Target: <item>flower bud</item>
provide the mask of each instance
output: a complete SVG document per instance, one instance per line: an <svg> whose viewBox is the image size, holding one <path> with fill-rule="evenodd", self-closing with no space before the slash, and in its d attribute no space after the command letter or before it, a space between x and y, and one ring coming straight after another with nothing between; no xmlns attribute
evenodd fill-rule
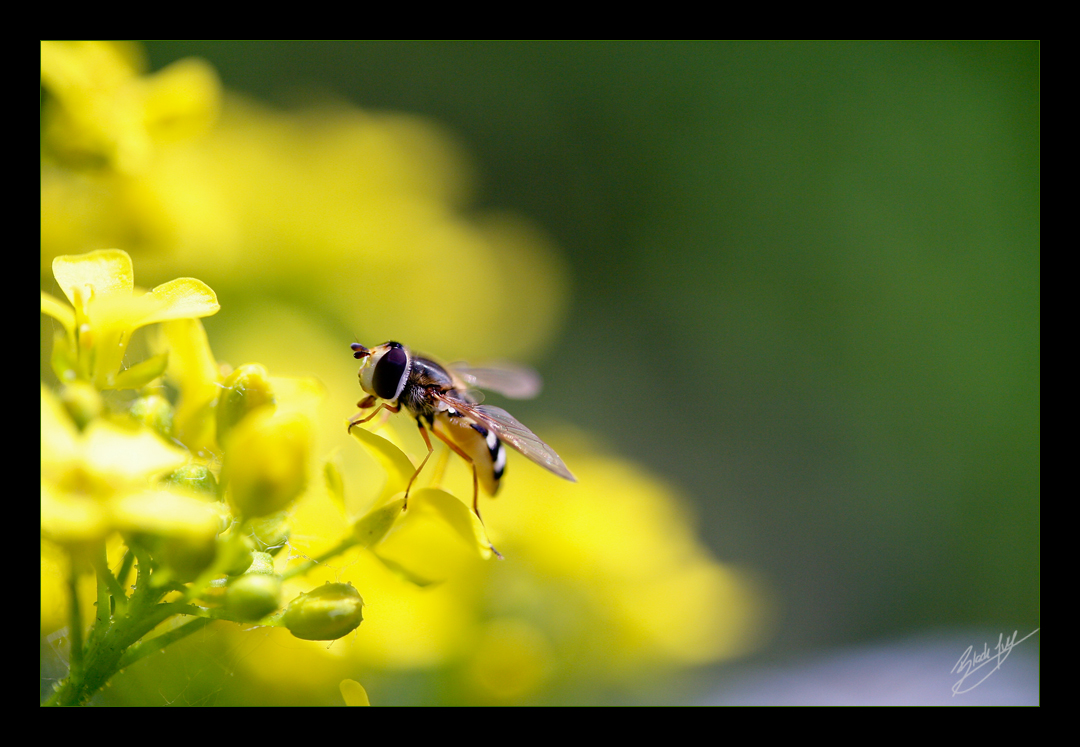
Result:
<svg viewBox="0 0 1080 747"><path fill-rule="evenodd" d="M253 562L253 544L248 537L238 535L234 532L230 532L224 536L219 536L219 542L218 555L220 563L219 568L231 576L239 576L246 572L251 566Z"/></svg>
<svg viewBox="0 0 1080 747"><path fill-rule="evenodd" d="M182 466L162 479L166 485L171 485L186 489L196 494L203 495L216 499L218 495L218 489L217 482L211 470L204 465L192 462Z"/></svg>
<svg viewBox="0 0 1080 747"><path fill-rule="evenodd" d="M281 623L296 637L306 640L334 640L342 637L358 627L362 620L363 599L351 584L328 583L310 592L303 593L291 601L281 619Z"/></svg>
<svg viewBox="0 0 1080 747"><path fill-rule="evenodd" d="M173 438L174 428L174 409L170 402L160 395L152 394L135 400L130 409L131 416L139 422L149 427L167 440Z"/></svg>
<svg viewBox="0 0 1080 747"><path fill-rule="evenodd" d="M261 408L274 405L274 396L266 369L258 364L246 364L235 369L223 382L216 409L217 431L218 443L225 445L235 427L250 413Z"/></svg>
<svg viewBox="0 0 1080 747"><path fill-rule="evenodd" d="M155 555L162 565L170 571L173 578L178 581L184 583L192 581L216 560L217 544L213 537L209 539L183 536L160 538Z"/></svg>
<svg viewBox="0 0 1080 747"><path fill-rule="evenodd" d="M237 619L243 621L251 621L258 620L275 611L280 605L282 579L277 574L255 571L251 571L232 580L226 594L226 610Z"/></svg>
<svg viewBox="0 0 1080 747"><path fill-rule="evenodd" d="M310 422L304 417L297 414L273 418L269 413L261 413L246 419L233 432L224 460L223 475L228 480L230 500L241 516L248 519L266 516L285 508L300 495L306 485L308 456L312 438Z"/></svg>
<svg viewBox="0 0 1080 747"><path fill-rule="evenodd" d="M275 570L273 557L267 553L263 552L251 552L251 562L245 574L250 575L254 574L263 575L275 575Z"/></svg>
<svg viewBox="0 0 1080 747"><path fill-rule="evenodd" d="M291 532L291 527L288 511L279 511L260 518L251 520L248 524L249 537L253 544L255 550L275 555L287 545Z"/></svg>

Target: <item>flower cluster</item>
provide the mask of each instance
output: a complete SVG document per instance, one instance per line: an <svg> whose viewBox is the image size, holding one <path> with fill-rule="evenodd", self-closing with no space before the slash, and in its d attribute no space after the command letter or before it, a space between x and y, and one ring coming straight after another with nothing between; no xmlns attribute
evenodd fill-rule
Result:
<svg viewBox="0 0 1080 747"><path fill-rule="evenodd" d="M227 657L228 682L213 686L243 703L368 702L356 679L414 703L588 702L604 690L663 687L662 674L737 656L754 646L769 615L761 585L752 573L719 562L702 545L675 489L644 470L597 447L598 437L554 421L530 423L569 464L580 483L561 481L512 453L500 498L483 504L484 527L471 511L472 473L440 443L401 511L403 492L426 449L414 425L401 416L345 430L360 392L347 342L398 339L449 359L533 359L552 345L568 308L569 270L553 243L527 218L472 205L473 172L463 152L437 123L407 114L367 112L339 103L281 112L223 90L209 64L185 59L149 74L136 47L98 42L42 43L42 310L51 325L42 387L42 636L67 641L71 669L52 701L85 702L114 672L109 702L142 703L195 656L262 644L259 656ZM213 322L214 351L200 320L218 310L217 293L229 304ZM129 256L106 245L130 250L152 291L137 290ZM151 652L179 650L143 666L129 666ZM333 403L329 417L316 415L322 399ZM230 368L214 354L233 361L261 361ZM201 697L185 679L185 696ZM508 560L493 561L492 543Z"/></svg>
<svg viewBox="0 0 1080 747"><path fill-rule="evenodd" d="M199 318L219 311L215 293L200 281L184 277L144 292L135 289L131 257L117 249L56 258L53 274L72 306L42 292L42 311L59 322L52 359L60 390L41 389L41 530L43 541L60 550L67 581L71 670L50 699L55 704L83 703L119 669L216 619L281 625L305 640L338 639L360 625L362 600L352 585L334 583L293 599L282 611L282 581L273 561L288 539L287 509L306 491L313 446L312 421L319 388L312 382L274 380L261 365L249 364L227 373L214 363ZM162 351L125 369L124 356L136 330L151 324L163 325ZM85 638L78 581L92 571L97 587L97 614ZM180 616L190 621L156 637L150 631ZM137 391L134 399L116 399L108 394L120 389ZM162 392L176 393L176 407Z"/></svg>

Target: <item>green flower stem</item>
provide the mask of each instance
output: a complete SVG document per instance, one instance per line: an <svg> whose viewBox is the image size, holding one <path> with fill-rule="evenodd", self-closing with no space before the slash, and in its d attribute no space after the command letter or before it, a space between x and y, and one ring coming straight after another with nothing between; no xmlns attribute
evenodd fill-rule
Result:
<svg viewBox="0 0 1080 747"><path fill-rule="evenodd" d="M77 591L77 574L74 569L69 577L69 590L72 601L71 667L68 675L45 704L66 706L84 704L116 674L126 663L124 655L130 648L162 622L175 614L200 614L205 611L192 605L181 603L159 603L169 589L154 588L150 583L151 575L144 563L140 562L138 572L139 582L131 598L126 601L127 614L108 615L109 603L104 604L106 611L95 623L90 632L88 643L84 645ZM114 582L124 598L119 583L114 577ZM100 582L101 587L109 586L108 582ZM158 645L158 649L167 645L167 641ZM195 631L190 628L185 634Z"/></svg>
<svg viewBox="0 0 1080 747"><path fill-rule="evenodd" d="M98 581L98 604L97 615L99 622L115 612L117 607L123 607L127 599L126 594L117 577L113 575L108 566L103 544L94 557L94 568L96 572Z"/></svg>
<svg viewBox="0 0 1080 747"><path fill-rule="evenodd" d="M123 558L119 572L115 576L120 584L129 576L131 568L135 560L135 554L129 549L127 549ZM127 597L127 593L124 589L124 600L126 601Z"/></svg>
<svg viewBox="0 0 1080 747"><path fill-rule="evenodd" d="M202 629L215 620L215 617L197 617L174 629L146 641L140 641L133 645L121 659L119 669L124 669L151 654L162 650L173 643Z"/></svg>
<svg viewBox="0 0 1080 747"><path fill-rule="evenodd" d="M70 611L71 615L69 627L70 633L70 668L69 677L81 677L84 664L84 648L81 613L78 591L78 572L75 561L72 560L68 579L69 585Z"/></svg>
<svg viewBox="0 0 1080 747"><path fill-rule="evenodd" d="M173 610L164 607L144 616L132 615L118 620L108 631L100 644L87 654L86 675L79 691L71 703L61 703L61 705L84 703L103 686L120 669L119 663L124 652L132 645L171 615Z"/></svg>

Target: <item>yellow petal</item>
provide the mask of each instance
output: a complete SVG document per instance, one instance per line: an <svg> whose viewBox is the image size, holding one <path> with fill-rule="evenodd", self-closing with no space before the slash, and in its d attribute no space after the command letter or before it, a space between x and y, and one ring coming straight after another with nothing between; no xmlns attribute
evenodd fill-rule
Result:
<svg viewBox="0 0 1080 747"><path fill-rule="evenodd" d="M378 507L374 509L357 521L353 526L354 536L359 543L366 547L372 547L382 541L397 521L401 519L403 515L402 508L403 498Z"/></svg>
<svg viewBox="0 0 1080 747"><path fill-rule="evenodd" d="M160 142L178 142L208 131L217 118L221 99L220 82L213 67L204 61L196 58L186 58L171 64L153 75L142 79L145 91L144 108L144 124L152 136Z"/></svg>
<svg viewBox="0 0 1080 747"><path fill-rule="evenodd" d="M61 403L56 394L42 384L41 388L41 411L40 426L42 477L54 469L61 470L74 460L78 459L80 453L79 434L71 418Z"/></svg>
<svg viewBox="0 0 1080 747"><path fill-rule="evenodd" d="M347 679L340 682L340 690L343 698L347 706L370 706L370 701L365 689L355 680Z"/></svg>
<svg viewBox="0 0 1080 747"><path fill-rule="evenodd" d="M73 334L75 325L75 314L72 308L64 304L53 296L45 292L41 292L41 312L57 320L63 325L69 336Z"/></svg>
<svg viewBox="0 0 1080 747"><path fill-rule="evenodd" d="M221 308L214 291L202 281L192 278L179 278L158 286L146 295L161 302L155 311L142 320L139 326L148 324L177 319L206 317L217 313Z"/></svg>
<svg viewBox="0 0 1080 747"><path fill-rule="evenodd" d="M150 430L129 431L100 420L90 424L84 433L85 445L85 457L88 467L102 478L110 481L117 490L124 484L144 480L173 470L185 463L189 457L185 451L167 444Z"/></svg>
<svg viewBox="0 0 1080 747"><path fill-rule="evenodd" d="M145 360L118 373L114 379L112 388L119 389L139 389L163 374L166 368L169 354L165 353Z"/></svg>
<svg viewBox="0 0 1080 747"><path fill-rule="evenodd" d="M477 555L485 559L492 557L493 551L482 525L470 508L457 498L444 491L430 488L414 491L409 497L408 508L395 522L385 537L371 548L375 555L389 567L414 583L421 585L443 582L460 574L464 566L475 561Z"/></svg>
<svg viewBox="0 0 1080 747"><path fill-rule="evenodd" d="M220 516L217 504L166 489L151 490L126 495L109 502L111 513L118 527L127 531L143 532L159 536L178 537L195 540L214 538L220 527Z"/></svg>
<svg viewBox="0 0 1080 747"><path fill-rule="evenodd" d="M98 298L117 293L125 293L130 294L134 286L132 262L130 256L124 251L117 249L104 249L81 255L64 255L56 257L53 261L53 272L58 284L73 305L77 305L77 297L81 297L84 303L88 296L82 291L85 286L93 287L93 297Z"/></svg>
<svg viewBox="0 0 1080 747"><path fill-rule="evenodd" d="M387 476L387 481L375 505L384 505L395 495L404 492L416 469L405 453L390 441L361 427L357 426L350 429L350 432L381 465Z"/></svg>
<svg viewBox="0 0 1080 747"><path fill-rule="evenodd" d="M64 546L81 545L102 540L111 528L103 504L97 500L55 490L45 484L41 484L41 529L42 535Z"/></svg>
<svg viewBox="0 0 1080 747"><path fill-rule="evenodd" d="M270 376L269 380L275 395L276 403L278 412L282 414L293 413L314 413L327 396L326 388L321 382L314 378L308 377L292 377Z"/></svg>
<svg viewBox="0 0 1080 747"><path fill-rule="evenodd" d="M134 59L134 49L121 44L99 41L64 41L42 40L40 44L41 52L41 77L49 89L56 94L64 97L78 94L87 95L91 92L114 89L134 77L139 66Z"/></svg>
<svg viewBox="0 0 1080 747"><path fill-rule="evenodd" d="M345 511L345 496L344 481L340 469L335 460L336 454L325 462L323 470L324 481L328 494L340 510Z"/></svg>
<svg viewBox="0 0 1080 747"><path fill-rule="evenodd" d="M176 436L193 451L214 448L215 438L213 427L215 421L210 406L220 391L218 386L219 372L204 327L198 319L181 319L163 323L160 349L169 350L168 378L179 389L180 397L176 407L175 422Z"/></svg>
<svg viewBox="0 0 1080 747"><path fill-rule="evenodd" d="M492 556L492 547L483 524L469 506L454 496L444 491L435 489L421 489L410 496L408 511L421 515L429 513L434 517L443 522L464 541L466 545L474 549L482 558L487 559Z"/></svg>

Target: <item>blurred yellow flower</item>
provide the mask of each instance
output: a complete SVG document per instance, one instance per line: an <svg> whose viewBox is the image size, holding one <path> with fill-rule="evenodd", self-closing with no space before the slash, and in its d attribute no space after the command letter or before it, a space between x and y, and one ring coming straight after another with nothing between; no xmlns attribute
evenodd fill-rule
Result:
<svg viewBox="0 0 1080 747"><path fill-rule="evenodd" d="M105 167L124 174L142 173L153 165L155 145L186 139L208 130L216 118L219 90L216 74L208 65L196 60L184 60L150 76L144 76L140 50L135 44L95 41L41 41L41 82L49 94L42 114L44 146L62 161L76 166Z"/></svg>
<svg viewBox="0 0 1080 747"><path fill-rule="evenodd" d="M166 487L154 488L151 481L183 465L189 459L186 451L167 444L149 428L129 429L101 420L92 421L82 433L76 428L53 393L41 386L41 526L42 536L77 553L102 541L115 530L212 538L219 530L219 514L204 501Z"/></svg>
<svg viewBox="0 0 1080 747"><path fill-rule="evenodd" d="M370 702L367 694L364 688L356 681L347 679L340 682L340 690L343 698L347 706L370 706Z"/></svg>
<svg viewBox="0 0 1080 747"><path fill-rule="evenodd" d="M364 339L406 339L420 349L445 349L446 340L455 343L446 353L456 357L526 359L551 343L569 305L567 266L543 231L522 216L472 209L471 167L450 136L430 120L399 114L370 113L337 104L282 113L230 94L225 98L220 123L199 140L158 149L153 167L137 174L91 173L48 166L42 173L42 261L73 248L122 245L140 259L140 270L157 279L190 272L191 266L220 293L231 291L238 296L305 298L345 330ZM258 337L256 317L247 338Z"/></svg>
<svg viewBox="0 0 1080 747"><path fill-rule="evenodd" d="M306 485L309 469L308 461L313 437L309 418L299 414L282 416L264 410L251 413L240 423L227 447L221 478L229 484L229 499L237 514L244 519L264 517L284 509L301 494Z"/></svg>
<svg viewBox="0 0 1080 747"><path fill-rule="evenodd" d="M752 572L717 562L694 535L693 524L668 486L625 461L598 454L579 434L553 439L579 477L579 484L565 483L513 456L503 496L484 504L485 520L506 561L483 561L477 540L448 530L448 523L408 525L413 511L435 494L456 503L463 517L475 517L468 507L472 483L465 465L451 458L440 482L466 496L464 501L441 490L414 487L408 512L400 513L400 496L413 468L398 448L379 436L353 434L368 448L384 451L393 498L375 508L355 525L371 552L348 555L312 576L351 581L369 602L361 633L338 641L332 654L314 649L276 661L270 656L243 662L253 675L271 680L282 675L282 666L301 667L312 680L340 672L342 656L365 669L405 670L438 668L452 674L457 687L446 703L530 703L552 690L567 693L645 685L659 673L725 660L750 652L765 639L773 613L767 586ZM313 527L298 513L292 547L299 551Z"/></svg>

